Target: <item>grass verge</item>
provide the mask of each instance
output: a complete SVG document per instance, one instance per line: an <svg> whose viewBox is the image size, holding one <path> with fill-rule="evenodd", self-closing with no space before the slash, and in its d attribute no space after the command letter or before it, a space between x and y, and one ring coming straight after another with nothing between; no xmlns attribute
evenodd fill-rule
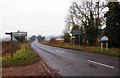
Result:
<svg viewBox="0 0 120 78"><path fill-rule="evenodd" d="M21 49L17 50L15 54L14 52L12 59L10 54L8 55L3 56L2 59L2 67L16 66L18 66L30 64L34 62L38 59L36 55L30 47L29 43L28 45L27 43L26 48L27 52L25 52L25 45L22 45Z"/></svg>
<svg viewBox="0 0 120 78"><path fill-rule="evenodd" d="M58 47L63 48L77 50L83 52L88 52L101 54L106 55L114 56L119 57L120 55L120 49L112 48L107 49L109 50L105 50L105 48L103 48L102 52L100 47L88 46L82 46L68 45L60 44L56 44L45 42L39 42L46 45L48 45Z"/></svg>

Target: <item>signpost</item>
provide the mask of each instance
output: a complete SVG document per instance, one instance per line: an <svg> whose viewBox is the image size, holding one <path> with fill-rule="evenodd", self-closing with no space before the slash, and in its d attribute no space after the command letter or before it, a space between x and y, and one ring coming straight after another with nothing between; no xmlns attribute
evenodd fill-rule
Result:
<svg viewBox="0 0 120 78"><path fill-rule="evenodd" d="M13 37L18 36L25 36L25 43L26 41L27 32L18 32L20 31L16 32L5 33L6 35L10 35L11 37L11 57L13 57L13 47L14 49L13 42ZM25 46L25 52L26 50L26 44Z"/></svg>
<svg viewBox="0 0 120 78"><path fill-rule="evenodd" d="M8 33L4 33L7 35L10 35L11 37L11 57L13 57L13 39L12 32Z"/></svg>
<svg viewBox="0 0 120 78"><path fill-rule="evenodd" d="M105 41L105 47L107 51L108 49L108 37L107 36L103 36L102 38L101 36L101 52L103 48L103 44Z"/></svg>

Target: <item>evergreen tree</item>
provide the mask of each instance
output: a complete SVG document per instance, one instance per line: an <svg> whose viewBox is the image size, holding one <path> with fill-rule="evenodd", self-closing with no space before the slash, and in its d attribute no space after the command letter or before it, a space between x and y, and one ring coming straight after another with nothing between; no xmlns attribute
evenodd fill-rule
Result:
<svg viewBox="0 0 120 78"><path fill-rule="evenodd" d="M65 33L64 36L64 42L69 43L70 41L70 37L69 33Z"/></svg>
<svg viewBox="0 0 120 78"><path fill-rule="evenodd" d="M86 28L86 37L88 41L88 43L90 46L94 46L95 45L98 34L98 29L96 25L95 24L93 14L90 10L90 17L88 21L88 24Z"/></svg>
<svg viewBox="0 0 120 78"><path fill-rule="evenodd" d="M106 23L105 34L106 35L108 36L109 40L110 47L120 47L120 39L119 41L120 37L120 3L118 2L109 2L107 6L108 6L109 10L105 15L106 19Z"/></svg>

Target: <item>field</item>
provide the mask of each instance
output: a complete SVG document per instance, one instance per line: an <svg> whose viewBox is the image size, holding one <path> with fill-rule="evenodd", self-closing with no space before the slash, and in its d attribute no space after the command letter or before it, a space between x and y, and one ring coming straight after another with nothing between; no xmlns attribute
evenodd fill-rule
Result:
<svg viewBox="0 0 120 78"><path fill-rule="evenodd" d="M2 41L2 55L5 55L11 53L12 48L11 43L11 41ZM20 43L16 41L14 41L13 44L13 50L14 52L19 49L20 49Z"/></svg>

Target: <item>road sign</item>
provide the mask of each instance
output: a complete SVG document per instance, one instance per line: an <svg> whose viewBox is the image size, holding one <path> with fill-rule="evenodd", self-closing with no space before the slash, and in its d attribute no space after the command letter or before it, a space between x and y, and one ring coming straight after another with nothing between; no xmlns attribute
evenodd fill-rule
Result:
<svg viewBox="0 0 120 78"><path fill-rule="evenodd" d="M73 29L73 34L76 35L80 35L80 30L78 29L74 30Z"/></svg>
<svg viewBox="0 0 120 78"><path fill-rule="evenodd" d="M107 36L103 36L102 38L101 36L101 41L108 41L108 37Z"/></svg>
<svg viewBox="0 0 120 78"><path fill-rule="evenodd" d="M76 36L72 36L72 39L76 38Z"/></svg>
<svg viewBox="0 0 120 78"><path fill-rule="evenodd" d="M107 51L108 49L108 37L107 36L103 36L102 38L101 36L101 52L103 48L103 44L105 41L106 47L105 45Z"/></svg>
<svg viewBox="0 0 120 78"><path fill-rule="evenodd" d="M27 36L27 32L12 32L12 36Z"/></svg>

